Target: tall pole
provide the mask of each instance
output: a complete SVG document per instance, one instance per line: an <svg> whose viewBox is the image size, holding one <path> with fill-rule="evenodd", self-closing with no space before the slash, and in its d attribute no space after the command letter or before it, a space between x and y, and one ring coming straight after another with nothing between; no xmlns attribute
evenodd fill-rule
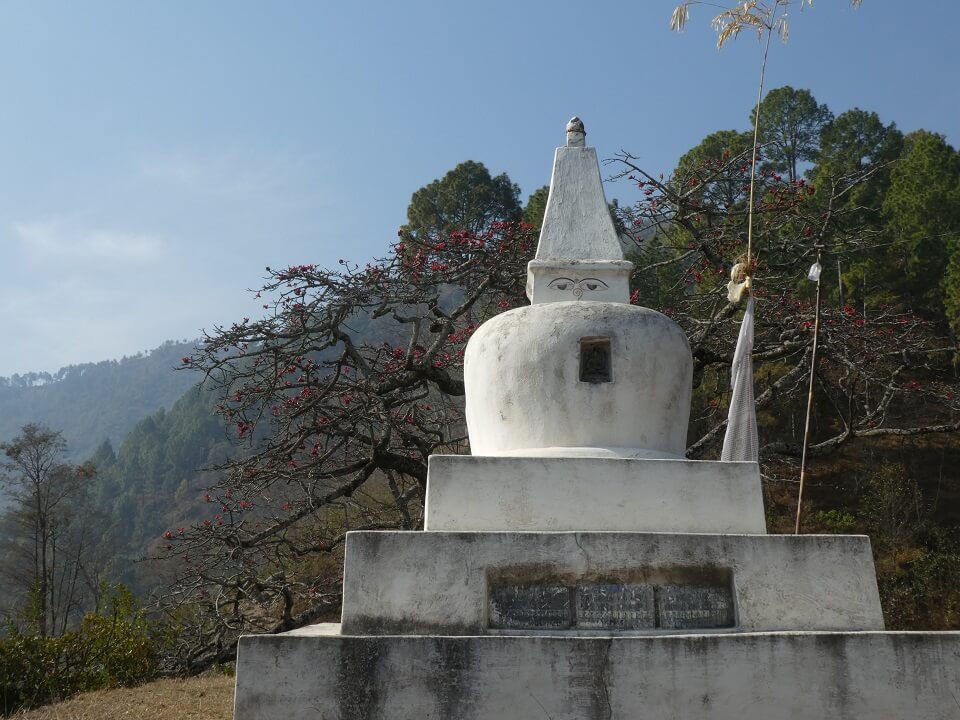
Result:
<svg viewBox="0 0 960 720"><path fill-rule="evenodd" d="M865 324L867 321L867 309L866 305L867 289L867 272L864 268L863 275L863 317ZM869 380L866 378L864 384L865 406L870 408L869 384Z"/></svg>
<svg viewBox="0 0 960 720"><path fill-rule="evenodd" d="M843 291L843 284L841 272L841 264L839 254L837 260L838 283L839 305L841 312L844 306Z"/></svg>
<svg viewBox="0 0 960 720"><path fill-rule="evenodd" d="M795 534L799 534L800 530L801 512L808 457L809 438L814 394L814 383L816 367L820 318L821 296L821 276L819 272L816 279L817 285L815 307L814 331L808 392L808 396L802 454L800 476L795 525ZM816 263L819 267L820 255L820 250L818 247Z"/></svg>

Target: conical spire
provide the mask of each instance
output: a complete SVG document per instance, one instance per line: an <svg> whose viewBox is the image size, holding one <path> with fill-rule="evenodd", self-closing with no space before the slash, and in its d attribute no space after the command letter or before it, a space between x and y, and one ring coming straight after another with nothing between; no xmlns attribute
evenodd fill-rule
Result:
<svg viewBox="0 0 960 720"><path fill-rule="evenodd" d="M594 300L627 302L629 297L628 282L632 264L625 261L604 193L595 148L585 146L586 133L583 122L574 116L566 126L567 145L556 150L548 199L535 259L529 264L527 293L533 303L569 300Z"/></svg>

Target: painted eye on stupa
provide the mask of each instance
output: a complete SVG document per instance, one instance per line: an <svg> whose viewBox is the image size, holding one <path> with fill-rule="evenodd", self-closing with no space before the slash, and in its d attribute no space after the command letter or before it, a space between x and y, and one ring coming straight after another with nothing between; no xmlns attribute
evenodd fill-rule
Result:
<svg viewBox="0 0 960 720"><path fill-rule="evenodd" d="M588 290L594 291L600 288L607 288L609 287L606 283L601 280L594 278L587 278L578 282Z"/></svg>
<svg viewBox="0 0 960 720"><path fill-rule="evenodd" d="M549 283L548 287L561 291L565 291L569 289L574 283L573 279L567 278L556 278Z"/></svg>

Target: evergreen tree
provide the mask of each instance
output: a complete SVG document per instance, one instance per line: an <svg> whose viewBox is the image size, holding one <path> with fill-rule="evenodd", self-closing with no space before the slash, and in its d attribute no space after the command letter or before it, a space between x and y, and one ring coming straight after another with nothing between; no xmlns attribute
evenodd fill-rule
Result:
<svg viewBox="0 0 960 720"><path fill-rule="evenodd" d="M677 192L694 193L699 200L707 205L727 209L745 201L744 179L748 171L752 141L751 133L734 130L721 130L710 134L681 157L673 174L674 179L683 178L687 186L676 188ZM734 160L743 172L732 176L727 172L729 164Z"/></svg>
<svg viewBox="0 0 960 720"><path fill-rule="evenodd" d="M521 215L519 199L520 190L505 173L493 177L482 163L467 161L458 165L441 179L432 182L414 193L407 211L407 224L404 229L417 235L444 237L454 230L480 234L488 231L493 223L519 220Z"/></svg>
<svg viewBox="0 0 960 720"><path fill-rule="evenodd" d="M901 153L903 141L903 136L893 123L885 126L876 113L855 108L841 114L823 127L820 137L818 161L816 167L809 172L810 178L820 185L867 172L871 173L854 186L843 201L848 205L855 205L874 210L878 209L889 182L890 165ZM874 224L878 219L877 215L872 217Z"/></svg>
<svg viewBox="0 0 960 720"><path fill-rule="evenodd" d="M960 157L941 135L919 129L905 137L903 155L891 172L890 185L882 204L890 245L886 255L888 292L913 309L944 318L944 291L947 284L953 287L956 281L953 275L947 283L948 266L955 272L957 261L950 256L960 234Z"/></svg>
<svg viewBox="0 0 960 720"><path fill-rule="evenodd" d="M528 199L527 203L522 212L522 219L524 223L538 228L542 225L549 193L549 186L543 186L534 191Z"/></svg>
<svg viewBox="0 0 960 720"><path fill-rule="evenodd" d="M790 182L800 178L799 163L817 160L821 130L834 118L826 104L819 104L808 89L797 90L789 86L771 90L759 105L759 138L764 147L763 154L766 159L765 166L777 172L786 173ZM754 121L755 109L751 114L751 125Z"/></svg>

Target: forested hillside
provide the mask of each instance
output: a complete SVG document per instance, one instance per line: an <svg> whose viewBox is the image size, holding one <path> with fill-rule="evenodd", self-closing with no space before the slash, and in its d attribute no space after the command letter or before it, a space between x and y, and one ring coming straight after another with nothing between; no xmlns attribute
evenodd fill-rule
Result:
<svg viewBox="0 0 960 720"><path fill-rule="evenodd" d="M182 356L189 353L195 343L183 341L167 341L154 350L121 359L67 366L54 373L29 373L0 378L0 441L10 440L27 423L42 423L61 432L66 443L68 458L79 462L91 456L101 443L108 439L116 446L137 422L161 408L169 408L186 390L197 382L197 376L184 372L174 372Z"/></svg>
<svg viewBox="0 0 960 720"><path fill-rule="evenodd" d="M89 459L97 471L93 482L95 506L107 518L102 539L103 547L111 556L108 575L141 593L151 591L156 568L149 563L136 563L158 546L163 531L173 523L188 525L199 520L204 488L216 481L203 470L228 460L229 455L243 453L243 446L227 436L227 429L216 414L215 397L193 385L167 410L161 409L137 423L116 450L108 441L103 443Z"/></svg>

